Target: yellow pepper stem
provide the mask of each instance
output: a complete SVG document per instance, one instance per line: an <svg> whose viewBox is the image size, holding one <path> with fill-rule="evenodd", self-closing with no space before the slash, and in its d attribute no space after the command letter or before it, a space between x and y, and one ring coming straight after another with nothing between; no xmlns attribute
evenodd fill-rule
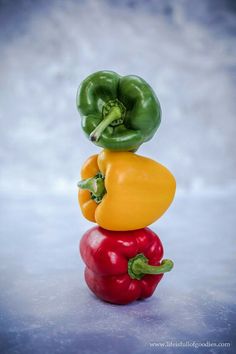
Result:
<svg viewBox="0 0 236 354"><path fill-rule="evenodd" d="M104 178L102 174L100 173L97 174L97 175L91 178L83 180L78 182L77 185L79 188L84 189L90 191L91 195L92 200L93 199L98 203L100 203L106 191L104 183Z"/></svg>

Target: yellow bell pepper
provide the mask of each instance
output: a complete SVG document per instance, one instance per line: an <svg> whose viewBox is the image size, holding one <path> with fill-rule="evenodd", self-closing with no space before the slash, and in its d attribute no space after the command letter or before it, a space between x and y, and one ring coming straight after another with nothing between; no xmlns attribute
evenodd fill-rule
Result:
<svg viewBox="0 0 236 354"><path fill-rule="evenodd" d="M104 150L98 155L94 155L89 158L82 167L81 176L83 180L78 183L79 189L78 197L80 206L84 217L93 222L106 229L116 231L133 230L143 228L151 224L159 218L160 218L170 205L174 197L176 187L176 183L174 178L167 168L151 159L137 155L131 152L113 152L108 150Z"/></svg>

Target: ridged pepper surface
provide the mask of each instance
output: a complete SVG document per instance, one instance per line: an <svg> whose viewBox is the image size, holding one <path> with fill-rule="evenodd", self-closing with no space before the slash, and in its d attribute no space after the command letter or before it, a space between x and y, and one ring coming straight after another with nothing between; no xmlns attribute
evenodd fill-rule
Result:
<svg viewBox="0 0 236 354"><path fill-rule="evenodd" d="M129 231L119 232L109 231L96 226L85 233L80 242L80 251L82 258L86 265L85 272L85 279L88 286L93 293L101 299L114 304L127 304L138 299L148 298L152 295L163 276L163 273L168 272L173 268L173 261L166 259L161 262L163 255L163 247L159 238L154 232L147 228L128 232Z"/></svg>
<svg viewBox="0 0 236 354"><path fill-rule="evenodd" d="M89 139L97 145L110 150L117 151L136 151L141 144L151 139L160 125L161 117L161 111L160 104L152 88L140 77L133 75L123 77L112 71L99 71L88 76L81 84L78 90L76 99L77 107L82 118L82 128Z"/></svg>
<svg viewBox="0 0 236 354"><path fill-rule="evenodd" d="M116 231L133 230L143 228L151 224L159 218L160 218L170 205L174 197L176 185L174 177L164 166L153 160L130 152L112 152L104 149L100 154L91 156L85 163L81 172L82 181L78 182L79 190L78 196L80 206L83 214L87 219L106 229Z"/></svg>

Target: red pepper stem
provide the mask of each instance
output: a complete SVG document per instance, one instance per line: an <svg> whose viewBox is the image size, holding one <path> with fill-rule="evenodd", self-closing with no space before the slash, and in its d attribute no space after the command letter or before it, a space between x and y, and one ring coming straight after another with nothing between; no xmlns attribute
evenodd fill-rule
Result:
<svg viewBox="0 0 236 354"><path fill-rule="evenodd" d="M168 272L173 268L174 264L171 260L167 259L164 259L159 266L153 266L148 264L148 259L142 254L138 254L133 258L129 260L128 265L128 272L131 278L134 279L140 279L146 274L162 274Z"/></svg>
<svg viewBox="0 0 236 354"><path fill-rule="evenodd" d="M121 110L119 106L114 106L100 123L92 132L90 135L90 140L93 141L98 141L101 135L106 128L114 121L121 118L122 114Z"/></svg>

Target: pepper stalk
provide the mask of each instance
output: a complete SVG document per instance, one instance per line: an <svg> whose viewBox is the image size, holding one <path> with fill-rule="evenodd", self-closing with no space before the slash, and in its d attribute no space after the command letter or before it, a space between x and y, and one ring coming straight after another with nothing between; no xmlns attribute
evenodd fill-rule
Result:
<svg viewBox="0 0 236 354"><path fill-rule="evenodd" d="M159 266L153 266L148 264L148 259L141 253L130 259L128 263L128 272L131 278L140 280L145 274L162 274L171 271L174 265L173 261L172 261L168 259L164 259Z"/></svg>
<svg viewBox="0 0 236 354"><path fill-rule="evenodd" d="M104 176L100 173L99 173L93 177L83 180L79 181L77 184L78 187L82 189L84 189L90 191L92 199L94 199L96 203L100 203L106 191L104 183Z"/></svg>
<svg viewBox="0 0 236 354"><path fill-rule="evenodd" d="M122 103L117 99L113 100L111 100L106 103L103 108L102 112L103 118L102 120L96 128L91 132L90 136L89 136L91 141L97 141L100 139L101 135L106 128L110 125L110 126L114 127L118 125L123 124L126 111L126 109Z"/></svg>

